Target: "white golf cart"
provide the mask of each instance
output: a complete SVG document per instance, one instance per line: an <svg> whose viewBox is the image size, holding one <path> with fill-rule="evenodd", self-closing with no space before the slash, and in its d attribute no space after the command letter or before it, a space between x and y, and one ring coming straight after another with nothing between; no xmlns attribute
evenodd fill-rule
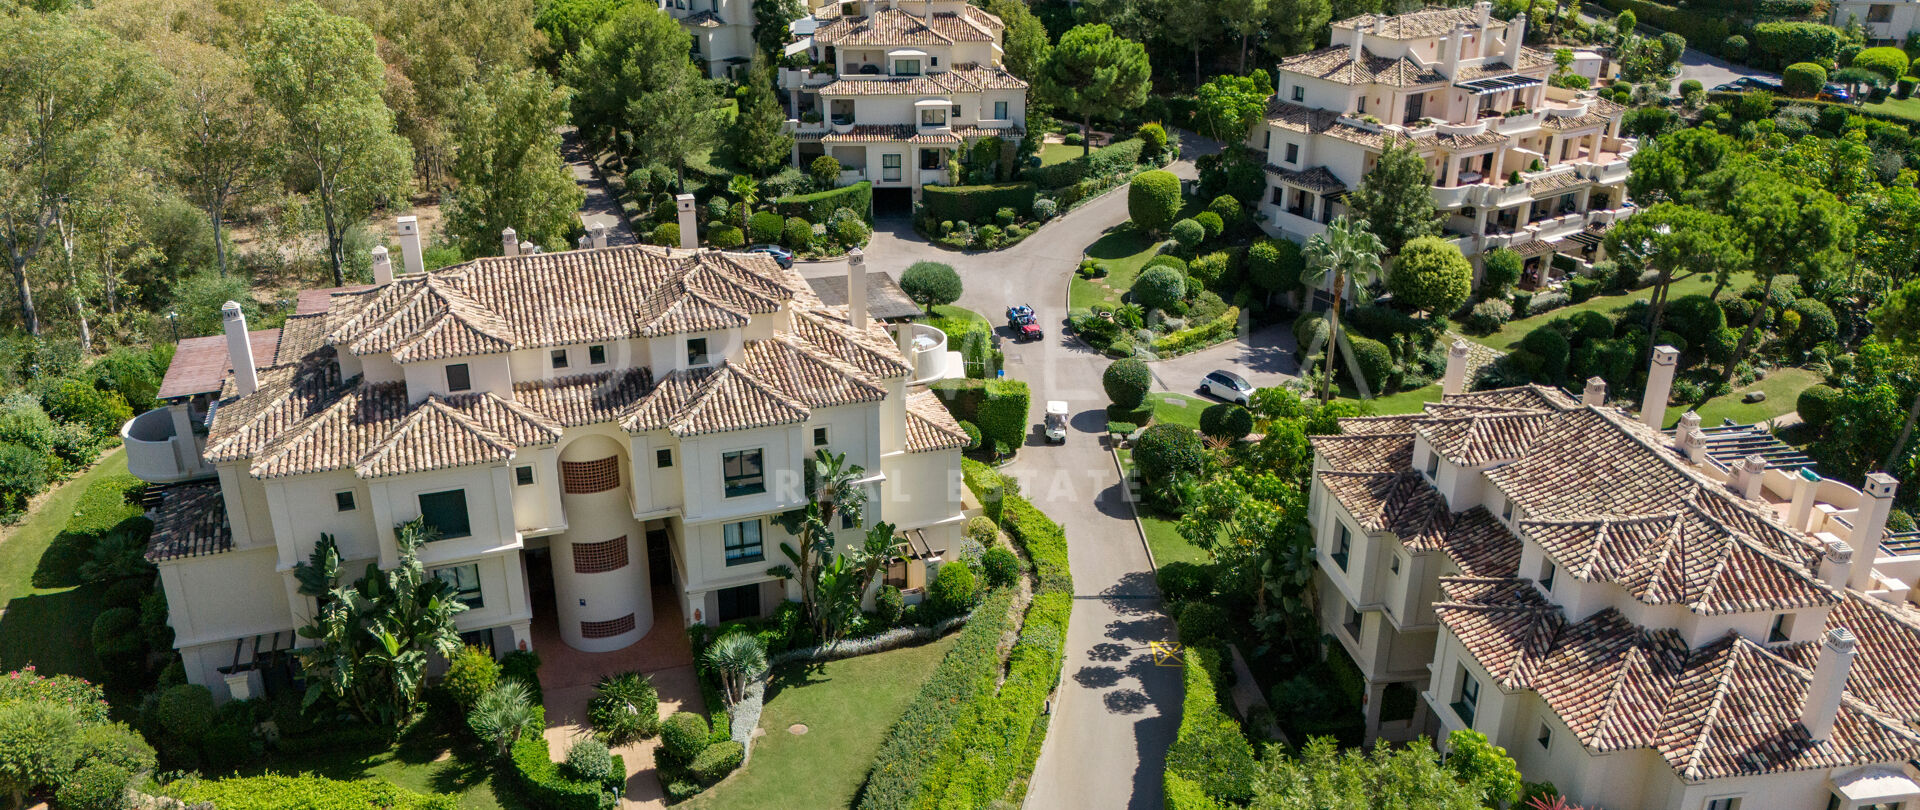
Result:
<svg viewBox="0 0 1920 810"><path fill-rule="evenodd" d="M1068 404L1063 401L1047 401L1044 428L1045 436L1049 442L1060 444L1065 442L1067 434L1068 412Z"/></svg>

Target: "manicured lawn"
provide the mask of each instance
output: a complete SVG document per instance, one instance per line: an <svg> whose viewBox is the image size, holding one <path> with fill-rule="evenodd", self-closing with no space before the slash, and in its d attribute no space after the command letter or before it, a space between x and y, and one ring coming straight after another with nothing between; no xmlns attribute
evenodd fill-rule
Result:
<svg viewBox="0 0 1920 810"><path fill-rule="evenodd" d="M1135 507L1149 548L1153 554L1155 565L1164 565L1171 562L1184 562L1203 563L1208 562L1207 554L1180 535L1176 528L1177 521L1155 516L1136 503ZM1121 449L1117 451L1126 479L1131 480L1131 455L1129 450Z"/></svg>
<svg viewBox="0 0 1920 810"><path fill-rule="evenodd" d="M856 793L884 735L952 645L955 635L929 644L832 662L814 669L794 665L777 670L759 725L766 733L755 743L750 764L736 774L682 806L694 809L754 810L760 808L846 808ZM788 730L797 723L806 726L806 733L798 736Z"/></svg>
<svg viewBox="0 0 1920 810"><path fill-rule="evenodd" d="M1218 402L1213 400L1189 395L1173 393L1154 392L1149 394L1149 401L1153 409L1154 424L1175 424L1198 430L1202 411Z"/></svg>
<svg viewBox="0 0 1920 810"><path fill-rule="evenodd" d="M936 323L943 320L952 321L969 320L990 323L984 315L955 305L938 305L933 307L929 316L921 319L924 323Z"/></svg>
<svg viewBox="0 0 1920 810"><path fill-rule="evenodd" d="M1041 166L1047 166L1065 162L1082 156L1085 147L1060 144L1043 144L1038 154L1041 159Z"/></svg>
<svg viewBox="0 0 1920 810"><path fill-rule="evenodd" d="M1726 395L1712 398L1697 408L1703 427L1720 426L1726 418L1740 424L1749 424L1791 412L1797 408L1797 396L1804 389L1821 381L1822 377L1814 371L1798 368L1784 368L1775 370L1766 377L1745 388L1738 389ZM1667 410L1666 427L1674 426L1688 409L1676 406ZM1758 403L1742 403L1743 394L1756 390L1766 392L1767 399Z"/></svg>
<svg viewBox="0 0 1920 810"><path fill-rule="evenodd" d="M1440 384L1436 383L1425 387L1379 397L1368 400L1377 415L1392 415L1422 412L1425 403L1441 401L1442 396Z"/></svg>
<svg viewBox="0 0 1920 810"><path fill-rule="evenodd" d="M243 775L257 775L264 772L307 773L338 780L382 779L414 792L453 796L461 810L503 810L524 806L512 796L497 797L491 784L495 769L486 750L468 736L443 733L427 728L424 722L394 746L373 751L341 751L312 753L294 757L277 756L258 767L247 770Z"/></svg>
<svg viewBox="0 0 1920 810"><path fill-rule="evenodd" d="M70 674L98 679L87 634L99 609L100 588L85 586L36 587L32 580L49 548L64 529L83 493L95 480L126 472L125 453L117 448L102 456L92 469L60 486L40 507L0 539L0 625L0 670L11 670L32 663L44 673Z"/></svg>
<svg viewBox="0 0 1920 810"><path fill-rule="evenodd" d="M1110 230L1086 249L1086 256L1106 263L1110 273L1104 278L1089 280L1076 276L1071 280L1070 309L1077 313L1086 313L1095 302L1117 307L1122 294L1129 289L1143 265L1157 253L1159 242L1137 231L1129 224L1122 224Z"/></svg>
<svg viewBox="0 0 1920 810"><path fill-rule="evenodd" d="M1911 97L1906 99L1898 99L1888 96L1886 100L1880 103L1870 103L1860 106L1863 111L1885 114L1920 122L1920 96Z"/></svg>
<svg viewBox="0 0 1920 810"><path fill-rule="evenodd" d="M1638 300L1650 300L1651 288L1616 295L1598 296L1580 304L1572 305L1527 318L1511 321L1500 331L1484 336L1474 335L1464 330L1464 325L1456 324L1457 330L1472 340L1501 351L1507 351L1535 328L1556 318L1582 311L1594 311L1609 314ZM1697 274L1675 282L1670 292L1672 298L1695 294L1706 295L1714 286L1713 277L1703 274ZM1753 281L1750 273L1737 274L1724 289L1737 293Z"/></svg>

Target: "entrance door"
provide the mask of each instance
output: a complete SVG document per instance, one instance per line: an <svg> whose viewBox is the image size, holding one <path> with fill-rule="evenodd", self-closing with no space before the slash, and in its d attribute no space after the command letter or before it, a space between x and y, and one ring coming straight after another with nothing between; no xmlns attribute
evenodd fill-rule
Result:
<svg viewBox="0 0 1920 810"><path fill-rule="evenodd" d="M674 571L669 543L670 535L666 529L649 529L646 534L647 552L650 578L650 584L657 587L671 587L674 581Z"/></svg>
<svg viewBox="0 0 1920 810"><path fill-rule="evenodd" d="M717 620L723 622L760 616L760 584L750 584L716 591L718 605Z"/></svg>
<svg viewBox="0 0 1920 810"><path fill-rule="evenodd" d="M1406 106L1405 123L1412 124L1423 118L1424 94L1415 94L1408 97Z"/></svg>

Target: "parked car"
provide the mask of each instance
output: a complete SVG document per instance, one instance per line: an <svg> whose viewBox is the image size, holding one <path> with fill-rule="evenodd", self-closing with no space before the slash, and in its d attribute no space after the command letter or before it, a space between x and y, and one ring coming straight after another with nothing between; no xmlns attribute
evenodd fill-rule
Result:
<svg viewBox="0 0 1920 810"><path fill-rule="evenodd" d="M1048 441L1057 444L1062 444L1066 441L1068 418L1068 404L1064 401L1047 401L1044 425L1044 433Z"/></svg>
<svg viewBox="0 0 1920 810"><path fill-rule="evenodd" d="M1824 85L1816 99L1840 103L1849 103L1854 99L1848 90L1843 86L1836 84L1829 83Z"/></svg>
<svg viewBox="0 0 1920 810"><path fill-rule="evenodd" d="M762 253L770 256L784 269L791 269L794 261L794 254L789 250L779 245L767 244L750 246L745 252L754 253Z"/></svg>
<svg viewBox="0 0 1920 810"><path fill-rule="evenodd" d="M1223 370L1216 370L1205 375L1199 387L1200 393L1245 406L1249 404L1254 387L1239 375Z"/></svg>
<svg viewBox="0 0 1920 810"><path fill-rule="evenodd" d="M1044 332L1037 322L1032 307L1024 305L1017 305L1008 308L1006 313L1009 327L1019 340L1026 341L1039 340L1044 336Z"/></svg>
<svg viewBox="0 0 1920 810"><path fill-rule="evenodd" d="M1713 88L1713 92L1743 92L1755 90L1763 90L1771 92L1780 92L1784 87L1779 83L1756 77L1745 76L1717 86Z"/></svg>

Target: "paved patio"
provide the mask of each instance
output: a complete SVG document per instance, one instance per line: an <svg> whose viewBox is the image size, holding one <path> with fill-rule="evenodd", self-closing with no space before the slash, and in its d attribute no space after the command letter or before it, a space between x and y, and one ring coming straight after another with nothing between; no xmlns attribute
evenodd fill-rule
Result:
<svg viewBox="0 0 1920 810"><path fill-rule="evenodd" d="M588 653L569 648L561 638L552 611L537 613L531 630L542 661L540 675L547 721L545 733L555 759L562 759L572 743L590 734L586 708L593 694L593 686L602 676L635 670L647 673L659 692L659 712L662 719L678 711L705 712L693 665L693 658L676 588L655 588L653 602L654 620L652 630L636 644L611 653ZM666 808L665 793L654 769L654 752L659 744L658 737L613 749L624 758L628 784L620 808Z"/></svg>

